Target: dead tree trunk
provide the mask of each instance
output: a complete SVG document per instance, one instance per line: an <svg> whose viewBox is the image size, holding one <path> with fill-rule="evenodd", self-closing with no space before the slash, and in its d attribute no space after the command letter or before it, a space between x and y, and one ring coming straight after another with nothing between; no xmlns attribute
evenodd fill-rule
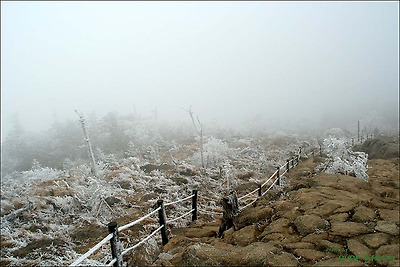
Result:
<svg viewBox="0 0 400 267"><path fill-rule="evenodd" d="M197 121L200 129L197 128L193 115L193 113L190 105L189 109L182 108L185 110L189 113L190 116L195 129L198 134L199 134L200 138L200 149L201 159L202 167L205 168L203 152L203 130L202 125L200 121L198 115L197 117Z"/></svg>
<svg viewBox="0 0 400 267"><path fill-rule="evenodd" d="M78 115L80 119L79 120L81 123L83 131L88 148L88 153L92 163L92 173L97 177L98 177L97 168L91 144L86 128L85 124L85 120L82 114L78 113L77 109L76 111L75 109L76 114Z"/></svg>
<svg viewBox="0 0 400 267"><path fill-rule="evenodd" d="M239 214L238 199L237 195L235 191L231 191L229 195L222 198L221 203L223 207L223 217L220 225L219 230L218 236L221 237L224 231L227 230L233 226L234 226L234 221L235 217Z"/></svg>

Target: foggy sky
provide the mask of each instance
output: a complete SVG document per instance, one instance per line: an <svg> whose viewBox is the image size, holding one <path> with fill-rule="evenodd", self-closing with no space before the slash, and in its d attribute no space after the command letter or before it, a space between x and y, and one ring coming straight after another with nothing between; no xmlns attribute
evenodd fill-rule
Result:
<svg viewBox="0 0 400 267"><path fill-rule="evenodd" d="M281 118L291 118L297 125L306 120L313 122L332 121L332 126L337 126L338 121L355 120L370 112L376 112L385 117L398 118L398 2L196 2L7 2L1 1L1 71L2 137L10 129L12 116L17 112L26 130L47 129L55 118L62 121L68 118L77 119L74 108L86 114L95 110L98 118L114 110L123 114L132 113L135 105L137 113L148 114L156 107L160 118L171 120L188 120L187 113L179 107L193 106L193 111L204 121L226 122L238 125L250 120L259 120L266 123Z"/></svg>

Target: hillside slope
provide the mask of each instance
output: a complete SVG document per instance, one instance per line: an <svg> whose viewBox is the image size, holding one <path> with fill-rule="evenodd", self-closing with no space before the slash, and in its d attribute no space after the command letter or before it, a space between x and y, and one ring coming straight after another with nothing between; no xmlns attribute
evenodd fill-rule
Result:
<svg viewBox="0 0 400 267"><path fill-rule="evenodd" d="M385 160L379 159L369 161L369 183L354 177L321 173L312 174L318 158L305 160L285 177L290 186L269 192L266 196L260 198L254 206L243 211L236 220L236 227L225 232L223 238L216 238L219 221L207 223L193 223L190 227L172 230L172 237L154 264L168 266L196 265L231 266L252 266L256 265L285 266L307 265L320 266L399 266L399 172L398 159Z"/></svg>
<svg viewBox="0 0 400 267"><path fill-rule="evenodd" d="M370 159L376 159L380 158L384 159L395 158L399 157L399 140L398 136L396 137L386 137L382 136L384 137L379 137L367 140L363 143L361 145L357 145L356 148L357 150L362 151L368 153Z"/></svg>

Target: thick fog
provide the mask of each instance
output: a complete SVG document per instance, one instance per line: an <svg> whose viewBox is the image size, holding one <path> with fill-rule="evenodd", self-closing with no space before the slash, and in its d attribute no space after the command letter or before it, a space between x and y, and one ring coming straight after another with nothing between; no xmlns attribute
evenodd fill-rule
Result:
<svg viewBox="0 0 400 267"><path fill-rule="evenodd" d="M174 121L189 120L188 114L181 108L190 106L203 122L213 122L236 127L253 121L276 128L283 127L286 122L295 127L355 127L358 119L372 116L386 121L396 129L398 116L398 31L398 2L349 2L105 2L1 2L1 81L2 141L12 127L12 122L17 115L24 129L35 131L46 130L54 120L77 119L74 108L88 115L94 111L99 118L111 111L126 114L136 112L150 117L156 111L160 119Z"/></svg>

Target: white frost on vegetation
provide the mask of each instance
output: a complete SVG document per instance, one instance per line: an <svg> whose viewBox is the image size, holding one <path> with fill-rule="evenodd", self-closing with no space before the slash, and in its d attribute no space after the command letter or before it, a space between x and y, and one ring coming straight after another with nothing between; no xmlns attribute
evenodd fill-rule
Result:
<svg viewBox="0 0 400 267"><path fill-rule="evenodd" d="M205 163L205 167L213 167L221 165L227 158L231 151L232 150L228 147L227 143L222 140L217 138L211 137L212 138L208 138L207 143L204 144L203 149L203 155ZM196 152L193 156L192 160L195 166L201 166L201 157L200 152Z"/></svg>
<svg viewBox="0 0 400 267"><path fill-rule="evenodd" d="M327 173L336 174L352 174L356 177L365 180L363 181L368 181L367 167L368 154L361 152L353 152L344 139L340 139L329 136L328 138L324 139L323 144L323 150L327 156L327 160L323 163L317 166L317 170L321 170Z"/></svg>
<svg viewBox="0 0 400 267"><path fill-rule="evenodd" d="M106 223L119 218L127 217L132 221L154 210L157 199L162 199L167 203L182 199L192 194L192 189L198 189L198 212L200 219L207 215L202 211L209 211L208 219L212 221L221 209L220 200L229 187L233 188L240 185L258 182L275 171L277 165L281 165L300 144L296 138L284 143L284 146L277 145L272 148L269 142L262 143L248 139L230 142L211 137L204 145L204 152L207 168L196 167L200 158L198 147L193 149L194 155L189 154L182 158L180 154L191 149L177 143L166 145L160 141L160 137L150 135L146 142L131 142L125 151L128 158L118 159L114 154L106 154L100 150L96 151L101 174L99 178L92 177L89 166L68 160L63 163L64 172L41 166L36 161L32 170L25 172L15 172L2 181L1 218L2 226L1 233L5 240L13 242L12 248L5 248L2 256L15 266L27 264L57 266L70 264L80 256L76 251L77 244L90 247L107 235ZM24 258L13 257L12 252L40 239L62 240L62 245L54 244L59 250L58 254L51 248L45 251L45 247L31 252ZM160 164L160 149L163 145L164 150L177 161L167 170L154 170L146 172L140 168L148 164ZM167 221L175 218L191 210L191 199L166 207ZM123 245L126 249L159 227L157 216L153 216L144 223L138 239L131 239ZM105 233L94 240L75 241L71 234L90 229L82 227L102 227ZM109 248L101 248L92 258L85 261L86 265L102 265L110 258ZM190 214L183 219L169 223L167 227L184 227L192 220ZM160 235L154 235L155 240L150 240L145 249L155 248ZM12 212L16 210L20 212L14 216ZM40 258L40 263L34 261ZM192 160L193 164L186 162Z"/></svg>

